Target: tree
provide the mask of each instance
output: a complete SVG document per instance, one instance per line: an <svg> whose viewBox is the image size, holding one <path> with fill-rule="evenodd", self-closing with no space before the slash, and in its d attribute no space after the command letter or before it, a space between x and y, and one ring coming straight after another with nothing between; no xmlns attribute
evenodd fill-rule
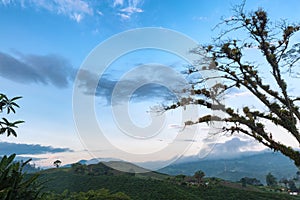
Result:
<svg viewBox="0 0 300 200"><path fill-rule="evenodd" d="M175 181L175 183L183 185L186 185L186 181L185 180L187 176L183 174L178 174L180 175L176 175L173 180Z"/></svg>
<svg viewBox="0 0 300 200"><path fill-rule="evenodd" d="M71 164L71 168L73 169L75 173L81 174L85 174L85 173L87 170L87 166L85 164L81 164L80 162L76 163Z"/></svg>
<svg viewBox="0 0 300 200"><path fill-rule="evenodd" d="M293 192L298 192L299 191L296 186L294 181L293 180L289 180L288 183L289 189Z"/></svg>
<svg viewBox="0 0 300 200"><path fill-rule="evenodd" d="M11 112L16 113L15 108L18 107L19 109L19 106L15 101L21 98L20 96L10 99L5 95L0 93L0 113L4 113L6 109L7 114L10 114ZM10 122L7 118L3 117L0 121L0 134L4 134L6 133L8 137L12 135L16 137L17 137L17 134L15 130L14 129L19 127L17 125L24 122L25 121L18 120L20 121Z"/></svg>
<svg viewBox="0 0 300 200"><path fill-rule="evenodd" d="M62 162L59 160L57 160L53 162L53 165L57 168L59 168Z"/></svg>
<svg viewBox="0 0 300 200"><path fill-rule="evenodd" d="M300 171L297 171L296 174L295 180L298 181L300 178Z"/></svg>
<svg viewBox="0 0 300 200"><path fill-rule="evenodd" d="M33 175L29 178L25 178L25 174L23 172L23 168L32 160L30 159L25 162L18 162L14 161L16 154L13 154L9 156L3 156L0 161L0 199L6 200L15 199L38 199L41 197L40 192L40 184L37 183L38 174ZM0 94L0 113L2 114L6 112L7 115L16 112L15 108L20 106L14 102L22 97L16 97L9 99L5 94ZM7 134L7 137L12 136L10 135L17 137L16 129L18 124L23 123L23 121L19 121L11 122L4 117L0 121L0 134Z"/></svg>
<svg viewBox="0 0 300 200"><path fill-rule="evenodd" d="M269 172L266 176L266 182L268 186L276 186L277 185L277 181L275 176L274 176L270 173Z"/></svg>
<svg viewBox="0 0 300 200"><path fill-rule="evenodd" d="M247 183L249 185L260 186L264 185L260 182L261 181L255 178L244 177L240 179L240 183L241 182L243 187L246 187Z"/></svg>
<svg viewBox="0 0 300 200"><path fill-rule="evenodd" d="M184 180L186 177L186 175L182 174L178 174L180 175L176 175L175 178L180 181L184 181Z"/></svg>
<svg viewBox="0 0 300 200"><path fill-rule="evenodd" d="M287 137L291 136L300 144L299 122L300 118L299 106L300 98L299 94L293 94L290 81L300 77L300 73L296 69L300 56L300 43L294 44L290 42L293 35L300 30L300 25L288 24L285 20L280 23L271 23L266 11L259 9L254 12L246 13L244 10L245 1L243 4L234 8L234 15L230 19L226 19L216 26L216 28L227 26L214 41L214 45L208 45L203 48L195 48L191 53L208 55L211 61L198 61L195 65L188 68L186 74L190 76L196 73L206 72L209 70L215 72L216 76L210 76L195 80L190 83L190 90L185 90L183 97L177 102L171 105L165 106L164 110L175 109L182 106L195 105L203 106L217 114L200 115L199 119L185 122L185 125L193 125L203 123L212 124L222 122L219 132L227 133L231 134L238 133L244 134L253 138L267 147L275 151L279 151L286 156L293 160L296 166L300 166L300 152L290 147L288 143L284 143L276 139L266 125L275 126L279 127L285 131L280 132ZM223 97L233 91L246 92L252 95L257 101L260 106L253 106L252 102L247 105L228 105L222 102ZM256 64L257 58L251 60L247 54L250 49L257 52L265 62L262 65ZM207 85L207 80L213 83L209 88ZM268 78L265 77L267 72ZM226 37L230 39L223 39Z"/></svg>
<svg viewBox="0 0 300 200"><path fill-rule="evenodd" d="M246 187L247 183L247 181L245 177L243 178L241 178L240 181L241 182L243 187Z"/></svg>
<svg viewBox="0 0 300 200"><path fill-rule="evenodd" d="M194 176L197 180L198 184L200 184L201 183L203 178L204 178L205 174L203 171L199 170L200 171L196 171L194 175Z"/></svg>
<svg viewBox="0 0 300 200"><path fill-rule="evenodd" d="M287 186L289 182L286 178L283 178L278 182L284 184L284 185L287 189Z"/></svg>

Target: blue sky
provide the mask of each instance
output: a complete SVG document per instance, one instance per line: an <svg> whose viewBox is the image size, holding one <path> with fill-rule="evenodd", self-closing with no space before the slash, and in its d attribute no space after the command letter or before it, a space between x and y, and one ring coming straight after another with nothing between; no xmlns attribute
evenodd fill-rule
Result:
<svg viewBox="0 0 300 200"><path fill-rule="evenodd" d="M61 159L65 164L79 160L92 158L95 154L89 154L78 133L74 122L72 104L73 82L79 68L89 54L96 46L114 35L131 29L149 27L157 27L175 30L193 39L201 44L206 44L212 42L212 37L218 34L220 30L212 31L213 27L219 22L221 17L230 18L232 14L231 9L233 5L240 4L240 0L216 0L212 1L196 0L182 1L164 0L35 0L0 0L0 73L1 91L11 97L19 95L24 97L19 101L21 108L13 118L23 119L27 122L19 127L17 138L7 138L3 135L0 141L53 147L46 155L44 151L34 152L34 147L31 153L27 151L20 154L33 155L42 159L37 164L48 167L54 159ZM109 85L108 87L113 87L117 79L134 66L146 63L159 63L172 66L179 69L186 63L179 58L165 52L145 50L126 55L115 61L106 73ZM262 6L275 21L284 18L297 22L300 18L298 10L300 2L296 0L285 1L281 0L255 0L246 2L246 10L252 10ZM95 106L97 116L108 121L103 128L115 142L116 146L121 146L132 152L137 151L142 147L127 148L131 143L125 144L118 136L109 108L105 103L106 96L100 95ZM150 106L160 103L161 98L156 99L145 95L145 91L157 88L152 85L152 87L141 89L139 95L146 97L130 104L130 114L134 122L138 124L147 124L151 119L147 113ZM159 140L171 140L180 128L179 120L175 117L179 111L174 111L166 125L171 127ZM201 144L197 144L186 154L190 155L197 154L201 148ZM152 142L150 146L160 149L169 144L167 143ZM98 156L115 157L110 153L106 154L107 149L103 148ZM244 150L252 150L245 146ZM260 145L256 149L263 149ZM191 141L186 138L186 143ZM138 74L139 78L144 74Z"/></svg>

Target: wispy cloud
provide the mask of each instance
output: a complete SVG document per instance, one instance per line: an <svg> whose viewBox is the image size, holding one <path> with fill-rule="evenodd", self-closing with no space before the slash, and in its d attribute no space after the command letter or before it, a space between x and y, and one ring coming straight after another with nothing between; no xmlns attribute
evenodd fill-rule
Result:
<svg viewBox="0 0 300 200"><path fill-rule="evenodd" d="M138 13L143 12L143 10L139 8L133 6L129 6L129 7L122 9L119 11L130 14L134 13Z"/></svg>
<svg viewBox="0 0 300 200"><path fill-rule="evenodd" d="M83 19L83 15L75 13L73 13L75 14L71 16L71 19L76 20L74 21L79 22Z"/></svg>
<svg viewBox="0 0 300 200"><path fill-rule="evenodd" d="M79 23L87 16L100 17L105 15L103 14L118 16L123 20L128 20L136 13L142 13L143 11L142 7L143 0L114 0L106 3L101 1L85 0L0 0L0 5L9 6L20 6L23 8L32 8L35 10L42 10L57 14L58 15L66 16L71 19ZM101 12L99 9L103 10L107 12L108 11L102 6L106 5L113 8L109 11L110 13Z"/></svg>
<svg viewBox="0 0 300 200"><path fill-rule="evenodd" d="M0 52L0 76L11 80L16 82L25 83L35 83L50 84L55 86L59 88L63 88L68 86L70 81L73 79L75 72L70 63L64 58L58 55L26 55L19 53L16 57L2 52Z"/></svg>
<svg viewBox="0 0 300 200"><path fill-rule="evenodd" d="M1 3L5 5L7 5L14 2L12 1L14 0L2 0Z"/></svg>
<svg viewBox="0 0 300 200"><path fill-rule="evenodd" d="M93 15L93 9L89 4L87 1L79 0L26 0L21 1L19 0L1 0L1 3L7 6L10 5L14 5L19 4L23 7L34 7L38 9L44 9L48 11L53 12L57 14L68 16L71 19L77 21L75 22L79 22L87 15Z"/></svg>
<svg viewBox="0 0 300 200"><path fill-rule="evenodd" d="M120 19L126 20L130 19L133 14L138 13L142 13L143 11L140 7L142 3L142 1L140 0L126 0L128 1L120 0L114 0L114 7L121 7L119 8L119 12L118 15L122 18Z"/></svg>
<svg viewBox="0 0 300 200"><path fill-rule="evenodd" d="M114 7L119 5L122 6L124 2L124 0L114 0L113 7L114 5Z"/></svg>
<svg viewBox="0 0 300 200"><path fill-rule="evenodd" d="M120 13L116 14L122 18L120 19L126 20L130 19L130 15L129 15L122 13Z"/></svg>
<svg viewBox="0 0 300 200"><path fill-rule="evenodd" d="M97 13L98 15L103 16L104 14L100 11L98 9Z"/></svg>
<svg viewBox="0 0 300 200"><path fill-rule="evenodd" d="M37 144L24 144L16 143L0 142L0 155L6 155L14 153L20 155L24 155L28 154L33 155L39 154L54 153L68 152L72 152L72 150L68 148L57 148L49 146L44 146Z"/></svg>

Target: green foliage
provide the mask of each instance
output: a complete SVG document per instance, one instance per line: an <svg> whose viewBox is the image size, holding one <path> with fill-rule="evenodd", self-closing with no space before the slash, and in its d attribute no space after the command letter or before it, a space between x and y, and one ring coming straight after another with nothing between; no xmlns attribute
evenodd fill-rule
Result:
<svg viewBox="0 0 300 200"><path fill-rule="evenodd" d="M266 181L267 185L273 187L271 186L276 186L277 185L277 181L275 176L274 176L270 173L269 172L266 176Z"/></svg>
<svg viewBox="0 0 300 200"><path fill-rule="evenodd" d="M285 184L283 185L287 188L288 183L289 183L288 179L284 178L283 178L278 182L281 184Z"/></svg>
<svg viewBox="0 0 300 200"><path fill-rule="evenodd" d="M191 185L179 184L171 180L176 177L169 176L169 179L160 179L160 180L145 176L139 175L140 179L136 176L131 176L124 174L119 174L115 173L108 175L92 175L75 173L73 169L61 168L56 168L42 171L39 180L43 181L48 180L45 185L43 192L53 192L53 194L49 194L49 200L58 199L65 199L69 198L71 194L78 195L81 193L86 197L91 189L94 191L89 194L92 194L102 188L105 188L110 191L110 194L115 194L119 192L126 194L132 199L151 200L155 199L190 200L197 200L204 199L213 200L236 199L244 199L267 200L272 199L276 200L291 199L298 199L285 194L278 194L276 193L248 187L243 189L240 184L227 182L220 179L211 178L205 178L205 182L209 182L208 186L200 185Z"/></svg>
<svg viewBox="0 0 300 200"><path fill-rule="evenodd" d="M299 191L295 184L296 183L292 180L289 180L288 182L288 186L291 191L294 192L298 192Z"/></svg>
<svg viewBox="0 0 300 200"><path fill-rule="evenodd" d="M180 174L175 176L175 181L181 183L183 183L185 181L186 175Z"/></svg>
<svg viewBox="0 0 300 200"><path fill-rule="evenodd" d="M80 163L73 163L71 166L71 167L75 174L76 173L81 174L85 174L87 172L87 168L86 165L84 165Z"/></svg>
<svg viewBox="0 0 300 200"><path fill-rule="evenodd" d="M52 193L44 196L46 197L42 198L45 200L62 200L60 199L69 200L130 200L131 198L125 194L121 192L119 192L112 194L109 190L105 189L101 189L97 190L90 190L86 192L70 192L67 190L65 190L62 194L58 194Z"/></svg>
<svg viewBox="0 0 300 200"><path fill-rule="evenodd" d="M19 200L34 199L38 199L40 196L40 188L36 181L38 174L36 174L27 179L26 180L25 175L22 171L24 167L30 160L26 162L21 164L20 162L14 162L15 154L14 154L9 157L5 156L1 159L0 164L0 200L14 200L21 199Z"/></svg>
<svg viewBox="0 0 300 200"><path fill-rule="evenodd" d="M71 169L72 169L74 173L79 174L85 175L84 174L93 176L106 175L111 175L115 173L126 174L128 173L126 173L120 172L111 168L104 164L100 162L101 163L95 164L87 165L79 163L75 163L71 165Z"/></svg>
<svg viewBox="0 0 300 200"><path fill-rule="evenodd" d="M203 178L204 178L205 174L203 171L199 170L195 172L194 176L197 180L198 183L201 183Z"/></svg>
<svg viewBox="0 0 300 200"><path fill-rule="evenodd" d="M18 107L19 109L19 105L14 102L22 97L15 97L11 99L9 99L6 95L2 94L0 94L0 113L4 113L6 109L6 114L15 113L15 107ZM7 136L9 136L13 135L13 136L17 137L17 132L16 134L15 128L18 128L17 124L18 125L24 122L24 121L17 120L19 121L10 122L7 118L3 117L0 121L0 134L5 134L6 132Z"/></svg>
<svg viewBox="0 0 300 200"><path fill-rule="evenodd" d="M17 154L13 154L8 157L7 156L3 156L0 162L0 200L16 200L20 199L25 200L38 199L41 197L40 192L40 185L36 182L38 174L33 175L26 179L25 175L23 172L23 170L31 160L31 158L25 162L15 162L14 160ZM12 113L16 113L15 107L19 108L19 105L15 101L22 97L15 97L10 99L5 95L0 93L0 113L6 112L7 115ZM8 137L12 135L16 137L18 136L15 130L19 125L25 121L18 121L10 122L7 118L3 117L0 121L0 134L4 134L6 133Z"/></svg>
<svg viewBox="0 0 300 200"><path fill-rule="evenodd" d="M60 166L62 162L59 160L57 160L53 162L53 164L56 168L60 167Z"/></svg>
<svg viewBox="0 0 300 200"><path fill-rule="evenodd" d="M240 181L245 188L246 186L247 185L261 186L263 185L259 180L255 178L243 177Z"/></svg>

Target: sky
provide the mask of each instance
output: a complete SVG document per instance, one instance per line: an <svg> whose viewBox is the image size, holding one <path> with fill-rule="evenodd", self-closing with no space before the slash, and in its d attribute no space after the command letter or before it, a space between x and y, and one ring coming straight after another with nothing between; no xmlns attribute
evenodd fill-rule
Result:
<svg viewBox="0 0 300 200"><path fill-rule="evenodd" d="M27 0L0 0L0 74L1 92L10 96L24 96L18 102L21 107L10 119L22 119L26 122L19 127L17 138L1 136L0 153L3 154L15 152L26 157L33 157L36 164L44 167L51 166L54 160L60 159L65 165L82 159L103 158L116 158L129 161L140 162L158 160L172 161L182 155L189 156L199 155L199 160L211 152L215 143L225 143L233 139L222 136L208 138L208 127L182 128L183 120L194 117L195 111L190 108L167 112L163 115L156 115L149 111L166 100L171 101L177 98L171 91L182 86L169 84L182 79L181 70L189 64L185 59L171 52L156 48L131 49L132 51L116 55L103 70L102 79L87 70L94 67L89 65L92 58L100 65L107 58L128 47L139 43L141 38L130 37L140 30L151 27L161 34L165 32L175 35L162 41L147 29L141 41L156 41L158 46L185 45L173 39L178 36L183 40L190 40L200 44L208 44L221 31L213 29L221 18L231 18L233 5L241 4L240 0L216 0L212 1L196 0L183 1L177 0ZM300 18L298 10L300 2L296 0L254 0L246 2L245 10L254 10L262 6L273 20L287 19L293 22L298 22ZM239 136L240 146L235 145L237 151L258 151L264 148L247 137ZM227 102L252 102L247 93L240 92L230 96ZM86 102L92 103L90 113L85 109ZM133 95L128 99L121 95L127 92ZM121 85L119 92L112 92L117 85ZM151 130L151 123L156 124ZM91 129L95 125L97 131ZM277 131L276 127L269 127ZM204 141L210 141L206 145Z"/></svg>

